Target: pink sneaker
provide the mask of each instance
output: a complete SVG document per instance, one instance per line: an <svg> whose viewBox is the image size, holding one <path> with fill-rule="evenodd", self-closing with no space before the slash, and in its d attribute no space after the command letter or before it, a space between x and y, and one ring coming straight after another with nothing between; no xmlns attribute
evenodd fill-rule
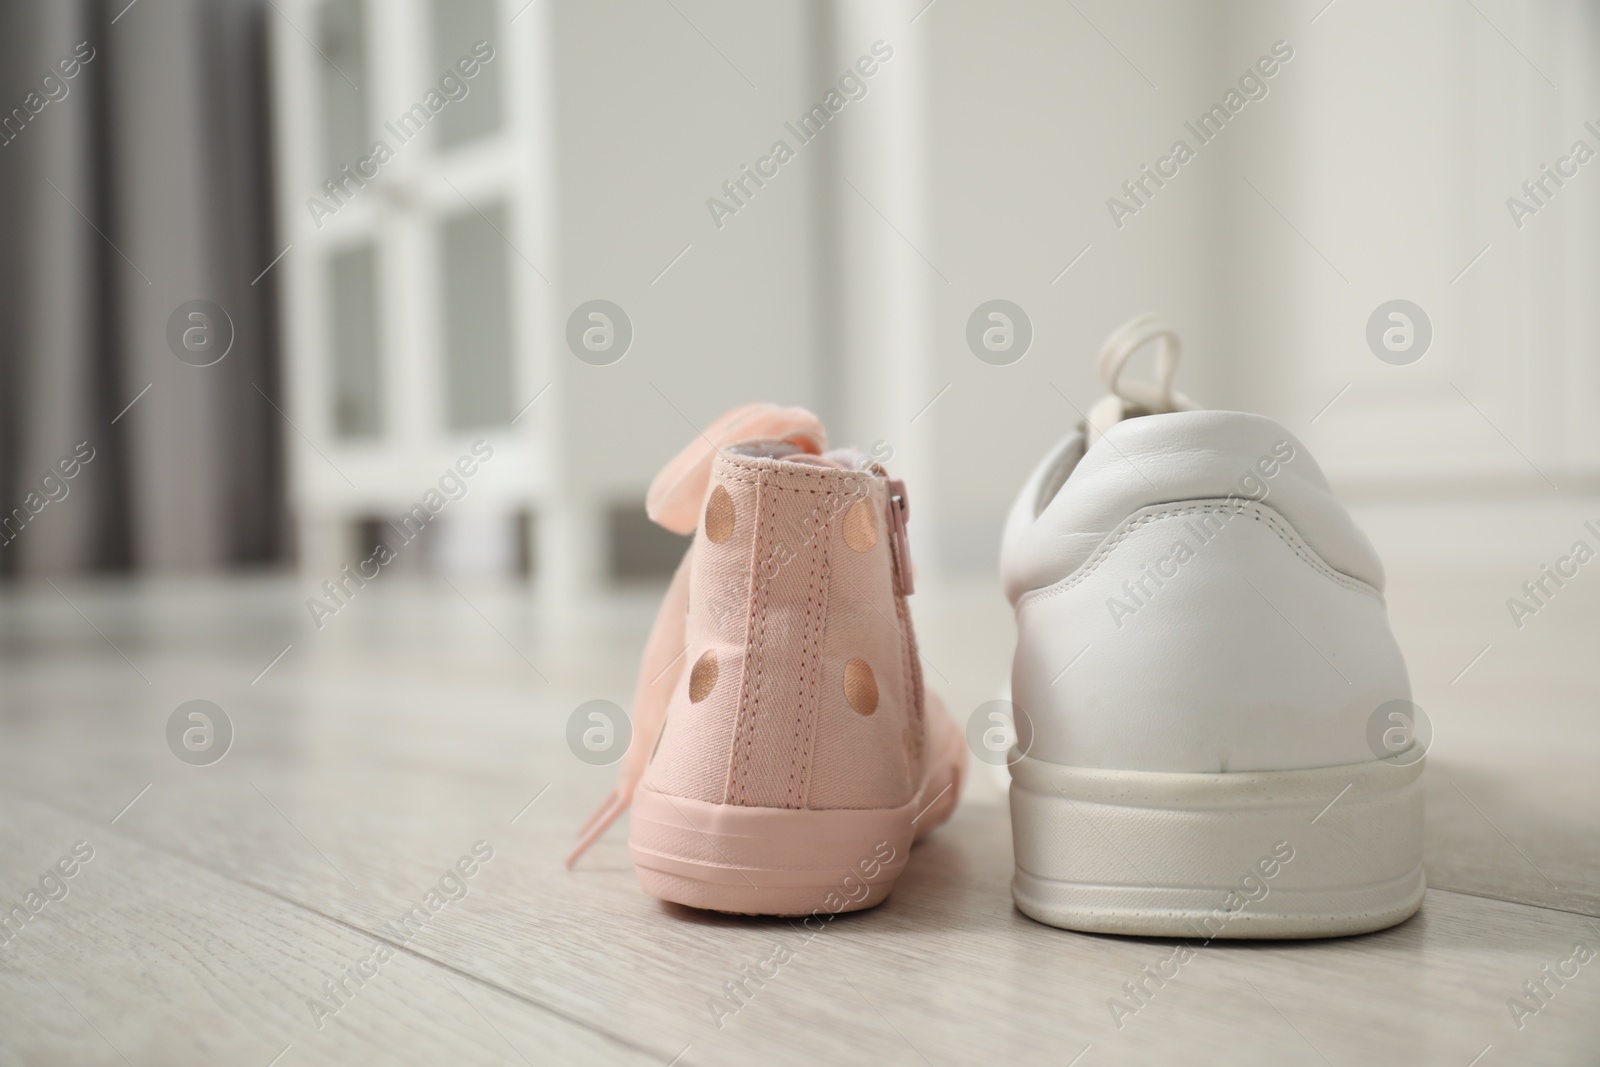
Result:
<svg viewBox="0 0 1600 1067"><path fill-rule="evenodd" d="M672 582L644 652L633 708L634 736L613 792L583 828L568 866L632 803L630 846L643 889L662 899L715 911L769 915L836 913L874 906L888 896L914 842L950 817L966 765L962 735L938 701L925 692L906 598L913 585L904 529L907 507L904 486L863 455L847 450L826 451L825 432L811 412L758 403L728 412L657 475L646 501L651 518L671 531L697 534Z"/></svg>

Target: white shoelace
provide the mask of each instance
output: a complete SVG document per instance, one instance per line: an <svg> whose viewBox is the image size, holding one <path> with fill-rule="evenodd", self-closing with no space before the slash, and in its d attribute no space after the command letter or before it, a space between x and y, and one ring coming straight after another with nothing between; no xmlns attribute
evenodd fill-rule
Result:
<svg viewBox="0 0 1600 1067"><path fill-rule="evenodd" d="M1130 320L1112 332L1105 341L1096 361L1098 372L1110 392L1091 408L1087 416L1086 445L1091 446L1112 426L1128 417L1199 409L1199 405L1183 394L1172 390L1171 383L1181 351L1181 339L1172 328L1153 313L1144 313ZM1159 342L1156 357L1156 383L1122 379L1122 372L1133 355L1152 340Z"/></svg>

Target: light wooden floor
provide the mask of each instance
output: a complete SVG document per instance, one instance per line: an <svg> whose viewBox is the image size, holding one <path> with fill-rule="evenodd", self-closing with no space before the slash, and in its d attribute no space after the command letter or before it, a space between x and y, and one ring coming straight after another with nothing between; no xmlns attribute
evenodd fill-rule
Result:
<svg viewBox="0 0 1600 1067"><path fill-rule="evenodd" d="M1324 942L1213 944L1118 1029L1106 1001L1170 952L1170 942L1076 935L1037 925L1012 908L1008 819L998 781L981 773L951 823L918 849L891 900L811 936L787 923L701 914L660 904L636 888L620 826L570 875L560 865L577 823L609 785L612 771L579 763L563 741L569 711L595 696L626 704L651 604L635 596L540 638L520 589L381 581L316 632L290 580L10 586L0 601L0 900L8 911L80 840L95 850L54 901L0 950L0 1061L8 1064L625 1063L1142 1064L1600 1064L1600 961L1589 964L1518 1030L1506 1001L1581 941L1600 949L1600 569L1593 563L1519 633L1503 602L1600 517L1600 501L1529 500L1498 507L1369 505L1359 513L1389 563L1393 620L1437 734L1428 774L1428 900L1417 918L1382 934ZM930 677L961 718L1004 685L1011 635L1008 611L992 586L925 582L914 601ZM164 741L168 714L195 697L222 705L237 731L231 752L208 768L179 763ZM391 926L481 840L494 855L404 948ZM778 945L793 958L719 1029L707 1001ZM319 1027L308 999L380 946L395 953Z"/></svg>

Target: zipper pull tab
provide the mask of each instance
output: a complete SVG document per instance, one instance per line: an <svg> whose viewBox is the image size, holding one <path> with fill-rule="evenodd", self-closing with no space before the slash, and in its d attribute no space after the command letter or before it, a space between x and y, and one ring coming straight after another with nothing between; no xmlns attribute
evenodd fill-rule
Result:
<svg viewBox="0 0 1600 1067"><path fill-rule="evenodd" d="M906 526L909 515L909 505L904 482L898 479L886 478L888 523L892 536L898 574L900 595L909 597L914 591L912 570Z"/></svg>

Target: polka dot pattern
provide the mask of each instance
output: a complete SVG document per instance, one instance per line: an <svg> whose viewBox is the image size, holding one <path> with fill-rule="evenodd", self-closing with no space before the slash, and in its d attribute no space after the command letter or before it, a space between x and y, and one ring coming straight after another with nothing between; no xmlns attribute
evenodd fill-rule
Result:
<svg viewBox="0 0 1600 1067"><path fill-rule="evenodd" d="M732 536L735 524L735 510L732 498L723 486L719 485L714 488L707 502L702 528L708 541L719 544L724 543Z"/></svg>
<svg viewBox="0 0 1600 1067"><path fill-rule="evenodd" d="M853 709L863 716L870 716L876 710L879 698L878 687L871 667L864 659L852 658L846 663L844 673L844 690L847 701Z"/></svg>
<svg viewBox="0 0 1600 1067"><path fill-rule="evenodd" d="M692 703L699 703L706 699L714 689L718 678L719 669L717 657L714 651L707 649L695 663L691 671L689 683L689 698Z"/></svg>
<svg viewBox="0 0 1600 1067"><path fill-rule="evenodd" d="M868 498L858 500L847 509L843 523L843 537L847 545L855 551L863 553L872 549L877 542L876 510Z"/></svg>

